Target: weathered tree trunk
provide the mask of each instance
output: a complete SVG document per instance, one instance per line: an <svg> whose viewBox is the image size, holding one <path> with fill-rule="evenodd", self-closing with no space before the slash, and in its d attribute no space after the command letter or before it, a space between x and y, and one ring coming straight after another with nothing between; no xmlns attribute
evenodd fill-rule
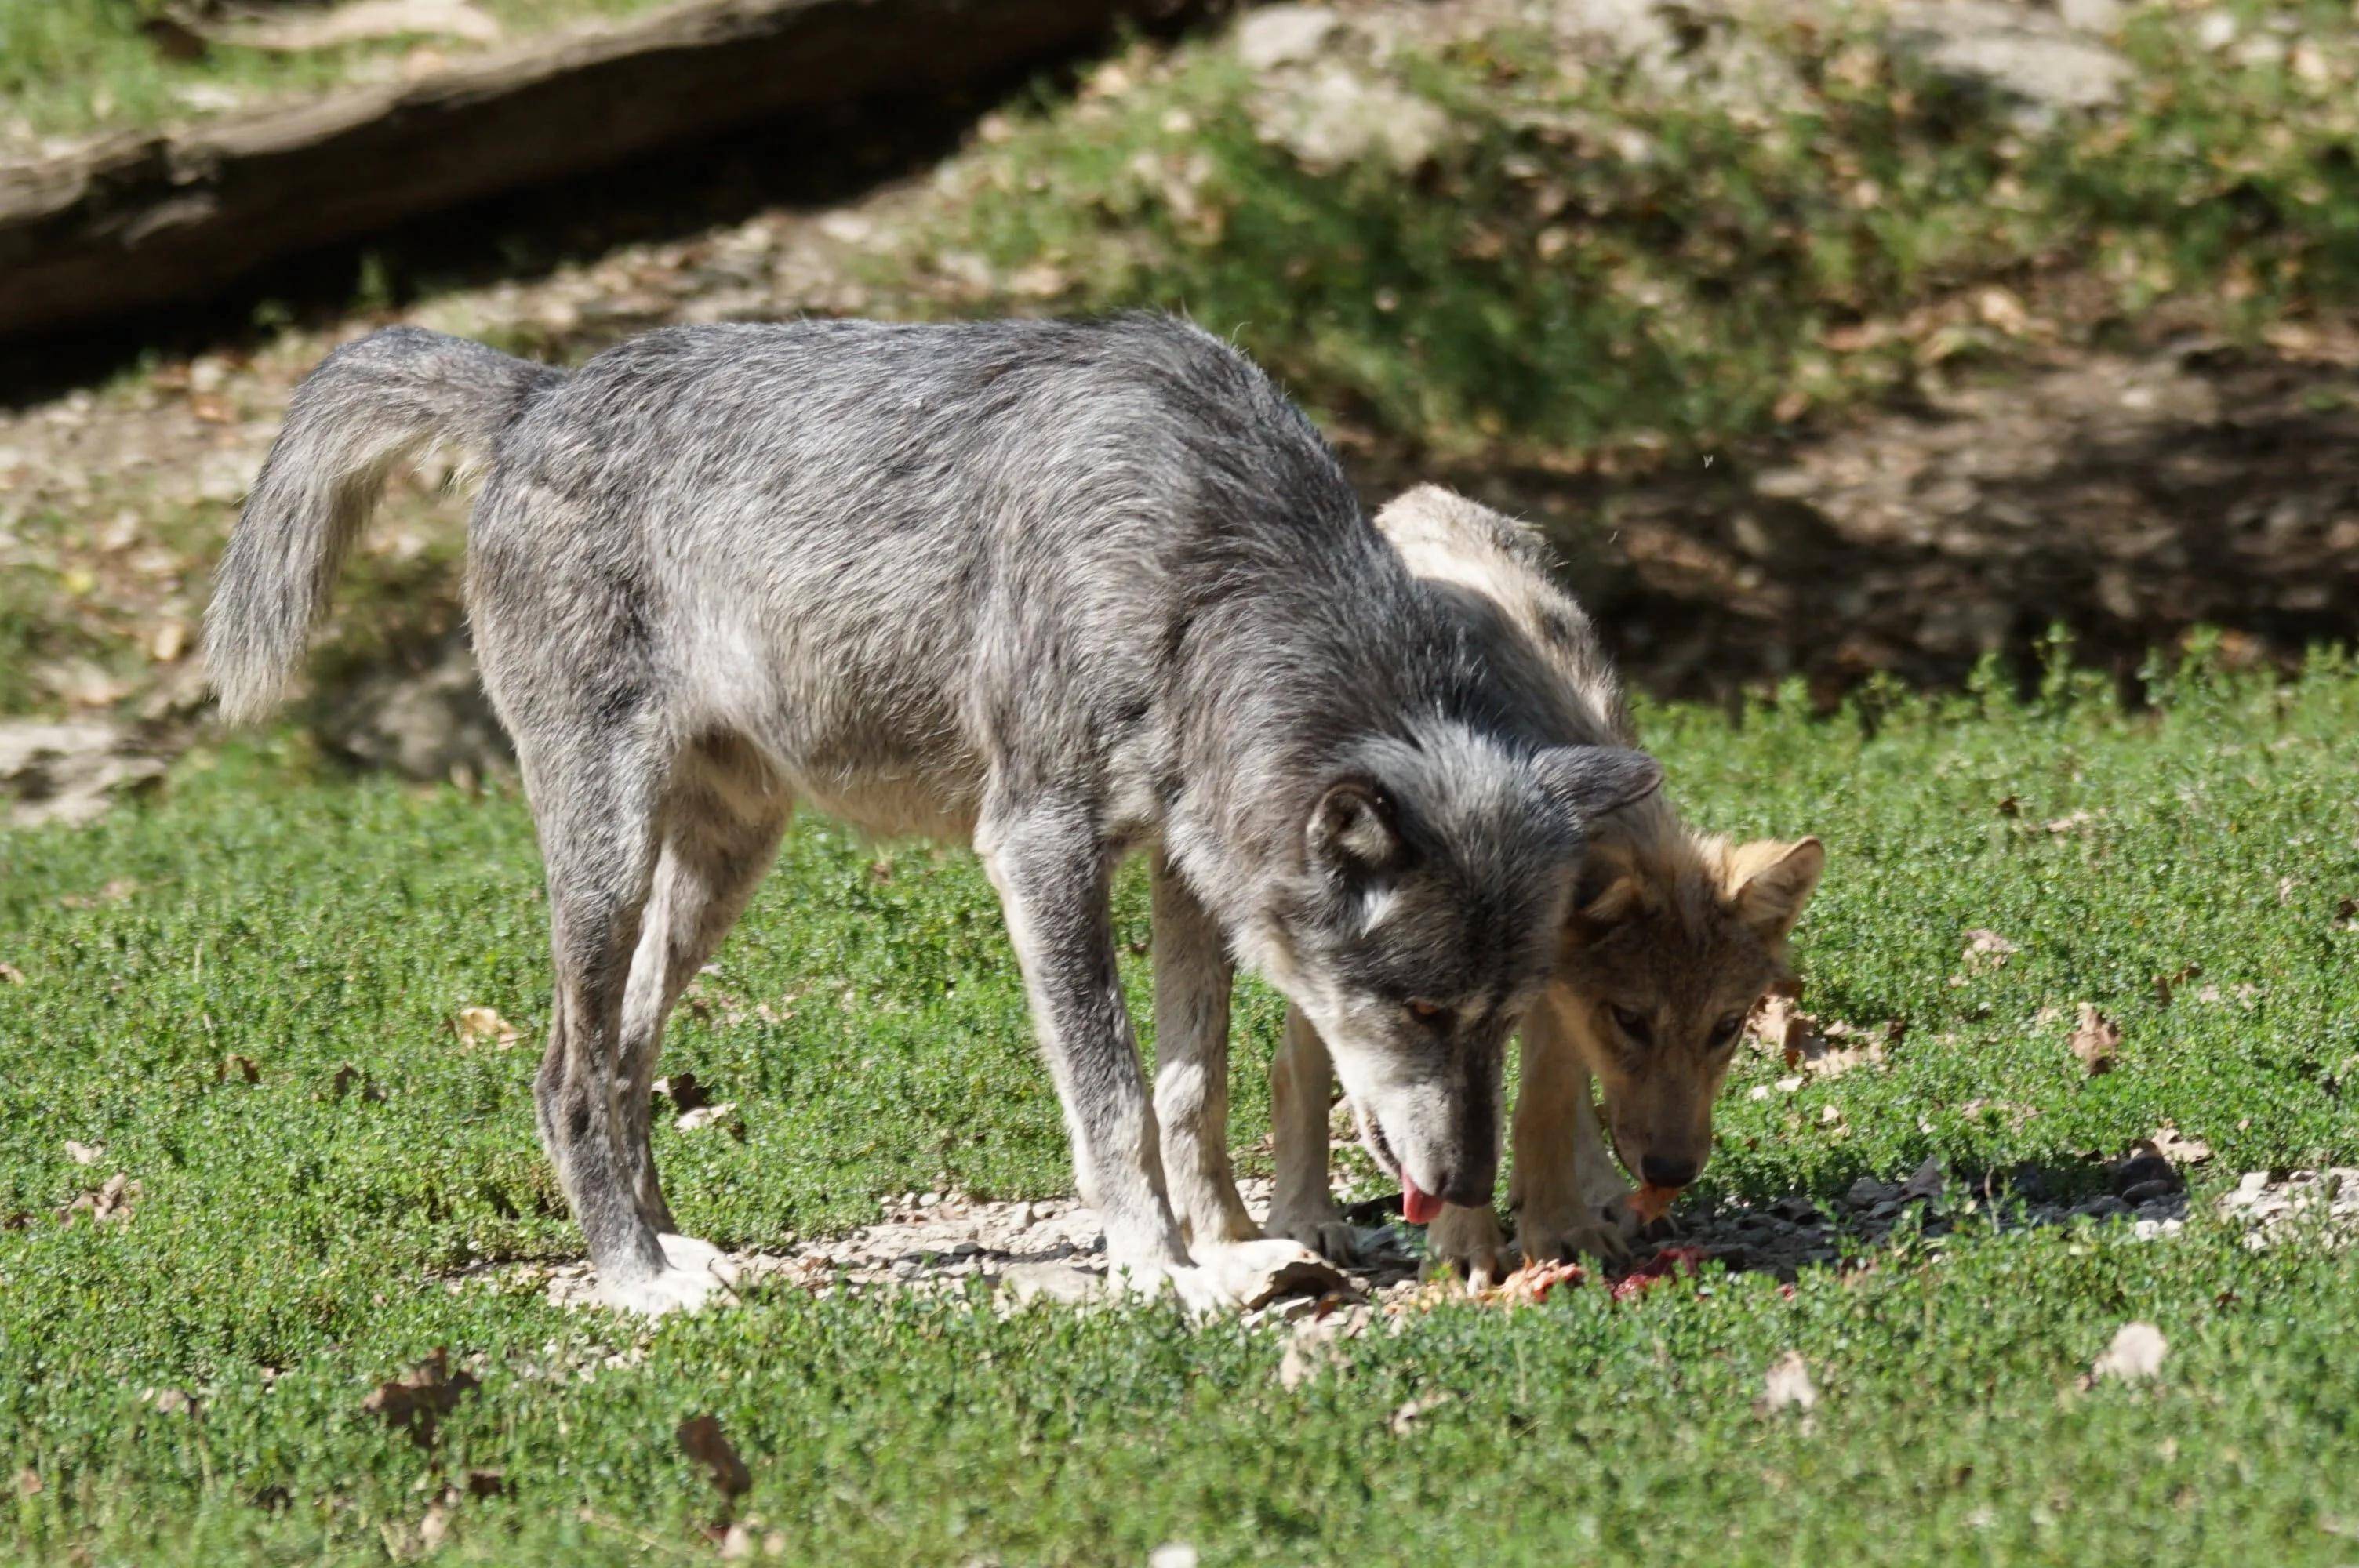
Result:
<svg viewBox="0 0 2359 1568"><path fill-rule="evenodd" d="M360 235L404 219L772 116L873 96L939 93L1095 40L1119 18L1170 12L1169 0L697 0L634 22L581 27L460 64L417 83L349 90L312 103L222 118L188 128L109 137L68 156L0 170L0 337L60 328L176 298L200 297L260 263L307 247Z"/></svg>

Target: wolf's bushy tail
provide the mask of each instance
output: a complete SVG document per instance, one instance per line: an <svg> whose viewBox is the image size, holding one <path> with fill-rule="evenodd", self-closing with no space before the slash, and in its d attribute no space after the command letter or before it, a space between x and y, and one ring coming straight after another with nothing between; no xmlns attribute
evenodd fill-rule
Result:
<svg viewBox="0 0 2359 1568"><path fill-rule="evenodd" d="M392 468L433 445L449 442L479 460L536 391L561 378L561 372L507 356L472 341L397 326L339 348L301 382L223 556L206 617L205 658L224 716L235 723L259 718L274 705L295 669L353 538L371 515Z"/></svg>

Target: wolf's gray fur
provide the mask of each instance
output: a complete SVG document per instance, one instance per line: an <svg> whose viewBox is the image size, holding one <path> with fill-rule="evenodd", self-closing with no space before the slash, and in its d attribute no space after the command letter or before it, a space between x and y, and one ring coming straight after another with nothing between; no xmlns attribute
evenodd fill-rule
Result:
<svg viewBox="0 0 2359 1568"><path fill-rule="evenodd" d="M1215 339L1163 317L916 327L825 321L659 330L563 375L444 336L396 328L336 351L301 386L226 557L208 623L208 656L232 716L259 713L288 678L336 566L392 461L435 438L489 449L489 473L472 524L468 596L486 688L514 737L547 860L557 996L538 1092L540 1130L613 1298L653 1311L701 1299L709 1249L677 1236L648 1154L647 1105L663 1019L765 870L797 799L874 831L971 838L997 888L1066 1115L1082 1194L1105 1217L1112 1263L1204 1306L1234 1299L1238 1260L1272 1261L1237 1202L1223 1144L1230 962L1260 971L1317 1023L1381 1160L1427 1192L1469 1203L1488 1195L1496 1163L1501 1049L1520 1011L1546 982L1588 819L1654 789L1656 764L1622 748L1549 746L1549 692L1492 665L1369 525L1325 443L1256 368ZM1161 1075L1150 1103L1119 989L1107 894L1114 861L1132 848L1154 851Z"/></svg>

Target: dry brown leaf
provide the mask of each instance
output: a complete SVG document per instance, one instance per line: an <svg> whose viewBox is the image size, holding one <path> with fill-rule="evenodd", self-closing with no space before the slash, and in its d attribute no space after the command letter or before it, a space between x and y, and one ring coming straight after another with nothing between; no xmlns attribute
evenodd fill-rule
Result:
<svg viewBox="0 0 2359 1568"><path fill-rule="evenodd" d="M84 1194L71 1201L60 1214L69 1224L75 1214L89 1212L94 1223L107 1223L126 1220L131 1215L134 1206L143 1195L143 1186L119 1172L109 1177L96 1191Z"/></svg>
<svg viewBox="0 0 2359 1568"><path fill-rule="evenodd" d="M453 1027L462 1044L473 1045L489 1043L501 1049L512 1048L522 1037L521 1031L500 1016L493 1008L474 1004L460 1009L453 1019Z"/></svg>
<svg viewBox="0 0 2359 1568"><path fill-rule="evenodd" d="M707 1086L701 1084L693 1072L682 1072L667 1077L656 1079L651 1086L653 1093L669 1100L677 1113L684 1114L702 1108L711 1102Z"/></svg>
<svg viewBox="0 0 2359 1568"><path fill-rule="evenodd" d="M76 1164L86 1166L96 1164L103 1159L106 1151L103 1143L83 1143L71 1140L66 1140L64 1146L69 1158Z"/></svg>
<svg viewBox="0 0 2359 1568"><path fill-rule="evenodd" d="M2070 1040L2070 1050L2083 1066L2088 1076L2094 1076L2110 1072L2114 1066L2121 1036L2119 1029L2092 1004L2084 1002L2079 1005L2078 1023Z"/></svg>
<svg viewBox="0 0 2359 1568"><path fill-rule="evenodd" d="M382 1102L387 1098L385 1089L372 1081L360 1070L349 1064L340 1065L331 1081L329 1093L332 1099L342 1100L357 1088L361 1098L370 1103Z"/></svg>
<svg viewBox="0 0 2359 1568"><path fill-rule="evenodd" d="M689 1418L679 1424L675 1434L681 1449L703 1469L708 1478L726 1498L734 1499L751 1488L751 1474L722 1430L717 1418L706 1413Z"/></svg>
<svg viewBox="0 0 2359 1568"><path fill-rule="evenodd" d="M1767 1368L1764 1381L1764 1391L1757 1407L1765 1412L1773 1412L1791 1408L1808 1411L1818 1402L1819 1393L1810 1374L1806 1361L1799 1352L1789 1350L1782 1355Z"/></svg>
<svg viewBox="0 0 2359 1568"><path fill-rule="evenodd" d="M146 1400L159 1414L173 1415L192 1415L199 1411L199 1402L185 1390L178 1388L147 1390Z"/></svg>
<svg viewBox="0 0 2359 1568"><path fill-rule="evenodd" d="M2004 967L2011 956L2022 950L2019 944L1992 930L1977 928L1967 931L1962 960L1970 970L1988 970Z"/></svg>
<svg viewBox="0 0 2359 1568"><path fill-rule="evenodd" d="M1832 1042L1853 1037L1857 1032L1841 1020L1823 1023L1799 1010L1789 995L1773 993L1763 1000L1751 1021L1750 1029L1765 1048L1778 1053L1788 1069L1801 1068L1813 1077L1833 1078L1860 1066L1883 1064L1884 1044L1873 1042L1841 1047ZM1888 1039L1898 1039L1900 1026L1896 1022L1885 1031Z"/></svg>
<svg viewBox="0 0 2359 1568"><path fill-rule="evenodd" d="M2174 1165L2198 1165L2209 1161L2212 1155L2212 1148L2201 1141L2184 1137L2174 1128L2167 1124L2154 1130L2148 1141L2157 1152Z"/></svg>
<svg viewBox="0 0 2359 1568"><path fill-rule="evenodd" d="M478 1380L465 1370L451 1371L446 1348L438 1346L416 1369L403 1378L384 1381L362 1403L363 1411L381 1415L390 1427L407 1430L420 1447L431 1446L438 1420L453 1410L461 1398L479 1386Z"/></svg>
<svg viewBox="0 0 2359 1568"><path fill-rule="evenodd" d="M216 1083L225 1082L234 1077L248 1085L258 1084L260 1069L253 1058L241 1054L234 1054L225 1058L217 1067L215 1076Z"/></svg>
<svg viewBox="0 0 2359 1568"><path fill-rule="evenodd" d="M27 984L27 979L22 970L11 964L0 962L0 983L20 986Z"/></svg>
<svg viewBox="0 0 2359 1568"><path fill-rule="evenodd" d="M746 1137L745 1129L736 1103L724 1101L685 1112L676 1119L675 1127L681 1131L694 1131L709 1127L717 1127L741 1141Z"/></svg>
<svg viewBox="0 0 2359 1568"><path fill-rule="evenodd" d="M1425 1415L1455 1400L1456 1394L1443 1390L1408 1400L1396 1409L1387 1419L1388 1431L1397 1437L1408 1434Z"/></svg>
<svg viewBox="0 0 2359 1568"><path fill-rule="evenodd" d="M2094 1362L2083 1386L2107 1380L2136 1384L2157 1377L2168 1352L2168 1342L2154 1324L2135 1320L2123 1325L2104 1352Z"/></svg>
<svg viewBox="0 0 2359 1568"><path fill-rule="evenodd" d="M2200 964L2189 963L2168 974L2158 974L2153 977L2153 985L2158 1005L2168 1006L2177 992L2188 980L2200 975L2202 971Z"/></svg>
<svg viewBox="0 0 2359 1568"><path fill-rule="evenodd" d="M27 1498L37 1496L45 1488L38 1470L29 1465L21 1469L16 1478L16 1489L19 1496Z"/></svg>
<svg viewBox="0 0 2359 1568"><path fill-rule="evenodd" d="M439 1497L429 1506L417 1528L418 1548L424 1552L431 1552L440 1548L449 1533L450 1508L444 1497Z"/></svg>

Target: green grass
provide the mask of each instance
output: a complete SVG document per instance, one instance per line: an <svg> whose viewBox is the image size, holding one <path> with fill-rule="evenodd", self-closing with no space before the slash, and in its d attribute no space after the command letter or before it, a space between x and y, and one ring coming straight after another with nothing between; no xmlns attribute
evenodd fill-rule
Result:
<svg viewBox="0 0 2359 1568"><path fill-rule="evenodd" d="M1126 59L1119 90L1049 100L952 168L932 265L981 257L995 284L965 291L958 308L1161 305L1234 335L1323 414L1440 452L1626 465L1691 454L1886 394L1939 367L1991 366L2167 323L2242 333L2359 299L2358 26L2346 7L2233 6L2244 40L2279 40L2275 59L2204 46L2191 15L2157 5L2134 9L2120 43L2134 70L2118 107L2029 122L2002 97L1940 80L1888 44L1875 7L1716 12L1677 76L1507 29L1440 48L1409 45L1352 70L1443 111L1449 128L1427 160L1403 170L1378 156L1337 168L1309 166L1270 134L1272 88L1216 43ZM887 286L912 264L899 246L877 269Z"/></svg>
<svg viewBox="0 0 2359 1568"><path fill-rule="evenodd" d="M219 45L192 59L176 59L144 29L145 25L172 10L159 0L0 0L0 119L39 136L76 135L98 131L136 129L199 116L203 89L255 99L318 92L342 84L364 64L428 43L454 55L473 47L428 34L291 53ZM591 16L626 15L653 8L666 0L475 0L478 8L499 22L508 38Z"/></svg>
<svg viewBox="0 0 2359 1568"><path fill-rule="evenodd" d="M699 1560L720 1502L672 1441L684 1416L717 1413L755 1476L738 1512L803 1563L1137 1563L1160 1541L1190 1541L1210 1563L1563 1562L2351 1563L2359 1260L2318 1241L2254 1254L2208 1210L2238 1171L2350 1161L2359 1146L2359 939L2338 909L2359 886L2359 791L2349 764L2359 672L2328 658L2288 687L2196 665L2158 682L2158 708L2129 717L2065 676L2021 704L1995 687L1936 700L1875 692L1832 720L1783 700L1729 719L1681 708L1645 716L1692 816L1732 830L1819 831L1833 858L1800 938L1814 1011L1908 1028L1888 1067L1751 1101L1780 1065L1748 1056L1731 1089L1711 1180L1721 1194L1827 1193L1939 1153L1969 1169L2038 1161L2069 1175L2168 1120L2214 1145L2183 1237L2140 1244L2117 1224L1901 1240L1851 1273L1723 1277L1616 1305L1586 1288L1519 1314L1448 1307L1353 1345L1343 1373L1283 1390L1277 1330L1187 1325L1165 1309L995 1314L984 1303L817 1301L789 1288L644 1335L615 1318L552 1311L533 1289L446 1291L436 1276L477 1259L560 1258L579 1245L531 1138L528 1087L545 1003L544 919L528 820L517 798L334 778L283 743L184 763L162 802L84 829L0 837L0 1476L38 1476L0 1513L0 1558L54 1563L364 1563L400 1557L443 1480L497 1468L506 1494L457 1505L439 1561L565 1563ZM867 847L816 821L801 826L668 1055L741 1104L747 1135L660 1133L670 1192L690 1228L736 1246L873 1218L879 1195L943 1183L997 1195L1063 1191L1068 1157L986 886L964 853ZM361 1411L364 1396L441 1346L482 1379L424 1449ZM2128 1318L2155 1321L2173 1346L2158 1384L2083 1390L2079 1378ZM1276 1003L1256 987L1239 1013L1238 1141L1262 1132ZM2086 1000L2122 1022L2121 1066L2087 1080L2065 1047L2071 1007ZM1753 1409L1767 1364L1799 1349L1824 1396L1808 1420ZM60 1227L53 1211L116 1170L143 1184L128 1220ZM461 1046L448 1020L466 1004L493 1005L526 1031L516 1050ZM1951 983L1973 927L2022 945L2006 967ZM2151 979L2194 963L2223 1000L2158 1001ZM1390 1412L1437 1393L1455 1396L1395 1436ZM1136 879L1123 891L1122 935L1145 945ZM143 1390L192 1393L195 1415L158 1413ZM107 1145L100 1164L71 1163L66 1139ZM346 1064L384 1093L333 1093Z"/></svg>

